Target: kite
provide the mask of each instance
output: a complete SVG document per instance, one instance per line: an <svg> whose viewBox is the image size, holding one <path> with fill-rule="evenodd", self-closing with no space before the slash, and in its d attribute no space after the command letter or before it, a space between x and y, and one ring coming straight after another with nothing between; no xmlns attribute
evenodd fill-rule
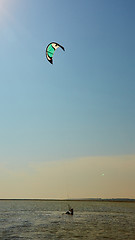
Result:
<svg viewBox="0 0 135 240"><path fill-rule="evenodd" d="M52 42L47 46L46 51L46 57L48 61L52 64L53 64L53 55L56 49L60 47L61 49L62 47L63 51L65 51L64 47L59 44L55 42Z"/></svg>

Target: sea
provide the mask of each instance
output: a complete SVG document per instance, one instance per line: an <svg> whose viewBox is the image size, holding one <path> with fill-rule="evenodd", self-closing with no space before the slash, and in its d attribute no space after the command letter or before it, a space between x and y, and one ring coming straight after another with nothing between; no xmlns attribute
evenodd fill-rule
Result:
<svg viewBox="0 0 135 240"><path fill-rule="evenodd" d="M65 240L81 240L100 240L104 239L113 240L135 240L135 202L121 202L99 201L67 201L45 200L0 200L0 240L41 240L45 239L50 240L58 240L56 239ZM68 209L69 204L74 210L74 215L66 215L65 213Z"/></svg>

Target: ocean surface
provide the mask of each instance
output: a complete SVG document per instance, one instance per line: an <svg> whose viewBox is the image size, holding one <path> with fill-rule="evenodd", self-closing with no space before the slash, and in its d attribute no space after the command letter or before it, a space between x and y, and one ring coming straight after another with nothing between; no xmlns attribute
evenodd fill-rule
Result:
<svg viewBox="0 0 135 240"><path fill-rule="evenodd" d="M0 200L0 240L20 240L32 239L36 240L43 239L51 240L60 239L75 240L73 239L98 240L106 239L111 240L135 240L135 202L107 202L85 201L56 201L14 200ZM71 216L64 214L68 209L68 204L74 208L74 214L75 215Z"/></svg>

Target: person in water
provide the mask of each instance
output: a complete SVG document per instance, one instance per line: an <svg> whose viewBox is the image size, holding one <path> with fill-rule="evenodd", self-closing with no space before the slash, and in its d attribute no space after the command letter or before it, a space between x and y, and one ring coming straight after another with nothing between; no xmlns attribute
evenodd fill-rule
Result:
<svg viewBox="0 0 135 240"><path fill-rule="evenodd" d="M70 210L66 212L66 214L71 215L73 215L73 208L70 209Z"/></svg>

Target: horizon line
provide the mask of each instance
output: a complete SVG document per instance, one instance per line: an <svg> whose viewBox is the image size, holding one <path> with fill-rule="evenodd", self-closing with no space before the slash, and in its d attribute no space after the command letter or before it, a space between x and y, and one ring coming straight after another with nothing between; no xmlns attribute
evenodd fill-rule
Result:
<svg viewBox="0 0 135 240"><path fill-rule="evenodd" d="M18 200L23 201L104 201L125 202L135 201L135 199L133 198L72 198L68 199L54 198L0 198L0 201L20 201Z"/></svg>

